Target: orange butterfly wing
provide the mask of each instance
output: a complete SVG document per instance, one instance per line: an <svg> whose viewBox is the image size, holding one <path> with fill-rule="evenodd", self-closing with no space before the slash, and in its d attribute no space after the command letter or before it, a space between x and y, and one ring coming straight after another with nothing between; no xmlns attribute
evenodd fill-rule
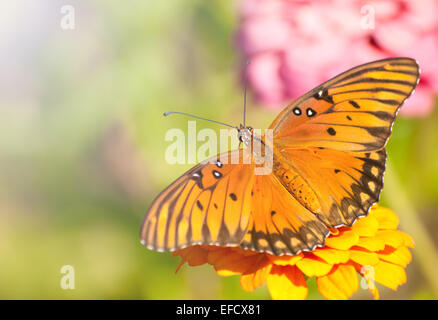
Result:
<svg viewBox="0 0 438 320"><path fill-rule="evenodd" d="M284 187L278 179L272 174L268 175L259 175L255 176L252 195L252 205L251 218L247 232L242 241L241 248L256 250L262 252L267 252L276 255L291 254L295 254L301 251L311 251L317 246L322 246L329 232L328 228L311 212L299 203Z"/></svg>
<svg viewBox="0 0 438 320"><path fill-rule="evenodd" d="M150 249L161 251L171 251L195 244L228 245L239 244L247 228L250 219L251 201L250 195L253 177L253 166L249 164L243 164L243 154L241 150L236 150L211 158L205 163L198 164L179 178L167 188L155 199L145 217L140 232L141 242ZM239 164L230 164L240 160Z"/></svg>
<svg viewBox="0 0 438 320"><path fill-rule="evenodd" d="M300 175L315 194L316 198L317 208L314 212L316 216L328 226L333 227L352 224L358 217L366 215L370 207L378 201L380 193L383 187L383 176L385 168L386 153L384 149L371 152L345 152L336 150L315 148L299 149L287 148L282 151L288 163Z"/></svg>
<svg viewBox="0 0 438 320"><path fill-rule="evenodd" d="M155 199L145 217L140 233L141 242L151 249L161 251L171 251L198 244L218 245L222 246L239 245L243 248L272 253L276 255L297 253L301 251L311 251L318 245L323 244L329 230L314 214L304 207L285 189L275 175L254 175L255 164L243 159L245 153L240 149L208 159L208 164L199 164L181 176ZM240 158L240 164L225 164L224 157L229 159L237 154Z"/></svg>

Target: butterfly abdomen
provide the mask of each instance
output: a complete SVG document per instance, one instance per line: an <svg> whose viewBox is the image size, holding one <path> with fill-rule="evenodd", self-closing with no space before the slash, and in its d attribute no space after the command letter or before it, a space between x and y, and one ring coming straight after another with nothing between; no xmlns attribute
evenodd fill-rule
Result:
<svg viewBox="0 0 438 320"><path fill-rule="evenodd" d="M274 170L275 174L280 180L284 187L305 207L312 212L319 212L321 207L319 202L314 192L308 185L304 179L294 170L291 168L286 168L278 164L279 165L274 165Z"/></svg>

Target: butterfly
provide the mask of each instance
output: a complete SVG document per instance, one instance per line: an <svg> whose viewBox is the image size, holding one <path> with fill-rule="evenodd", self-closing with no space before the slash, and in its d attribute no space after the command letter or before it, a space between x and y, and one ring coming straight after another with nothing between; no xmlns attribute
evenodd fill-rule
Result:
<svg viewBox="0 0 438 320"><path fill-rule="evenodd" d="M420 70L416 61L409 58L390 58L357 66L323 83L299 98L283 109L270 126L273 133L273 143L270 147L273 154L272 173L265 175L255 175L254 170L256 166L253 162L233 164L222 160L235 156L242 157L242 149L233 150L198 164L184 174L163 191L153 202L144 219L140 232L141 242L150 249L161 251L172 251L194 245L238 246L245 249L277 255L295 255L302 251L310 252L323 245L332 228L352 225L359 217L367 215L371 206L378 201L383 185L386 156L385 147L398 111L407 98L412 94L419 81ZM241 126L238 130L239 138L246 137L246 144L257 140L264 141L264 137L257 137L250 127Z"/></svg>

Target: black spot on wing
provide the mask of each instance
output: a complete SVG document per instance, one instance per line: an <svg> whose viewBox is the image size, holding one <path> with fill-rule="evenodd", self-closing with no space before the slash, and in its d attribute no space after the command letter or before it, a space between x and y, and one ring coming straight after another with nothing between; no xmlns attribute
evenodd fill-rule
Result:
<svg viewBox="0 0 438 320"><path fill-rule="evenodd" d="M330 94L329 96L328 89L326 88L322 90L318 90L313 96L316 100L323 100L325 101L333 104L334 103L333 98Z"/></svg>
<svg viewBox="0 0 438 320"><path fill-rule="evenodd" d="M218 179L222 177L222 173L218 172L220 171L213 170L212 173L214 178Z"/></svg>
<svg viewBox="0 0 438 320"><path fill-rule="evenodd" d="M299 107L295 107L293 110L293 113L298 116L302 114L301 109Z"/></svg>
<svg viewBox="0 0 438 320"><path fill-rule="evenodd" d="M336 132L334 128L330 127L327 129L327 131L328 133L333 136L336 135Z"/></svg>
<svg viewBox="0 0 438 320"><path fill-rule="evenodd" d="M316 111L311 108L307 108L306 113L306 114L308 117L312 117L316 115Z"/></svg>
<svg viewBox="0 0 438 320"><path fill-rule="evenodd" d="M358 103L352 100L349 100L349 102L354 108L359 109L360 109L360 107Z"/></svg>

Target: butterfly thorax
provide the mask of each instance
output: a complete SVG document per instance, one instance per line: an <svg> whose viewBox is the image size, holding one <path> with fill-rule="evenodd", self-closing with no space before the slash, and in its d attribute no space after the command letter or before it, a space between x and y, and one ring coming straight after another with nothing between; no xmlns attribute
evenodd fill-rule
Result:
<svg viewBox="0 0 438 320"><path fill-rule="evenodd" d="M268 163L271 169L272 168L273 150L272 142L266 141L266 137L257 135L252 127L245 127L241 125L238 131L238 137L240 142L244 144L244 149L251 154L251 162L259 166L266 166Z"/></svg>
<svg viewBox="0 0 438 320"><path fill-rule="evenodd" d="M249 146L251 143L253 139L254 131L252 127L246 127L242 125L241 124L238 130L238 137L239 141L243 143L245 146Z"/></svg>

